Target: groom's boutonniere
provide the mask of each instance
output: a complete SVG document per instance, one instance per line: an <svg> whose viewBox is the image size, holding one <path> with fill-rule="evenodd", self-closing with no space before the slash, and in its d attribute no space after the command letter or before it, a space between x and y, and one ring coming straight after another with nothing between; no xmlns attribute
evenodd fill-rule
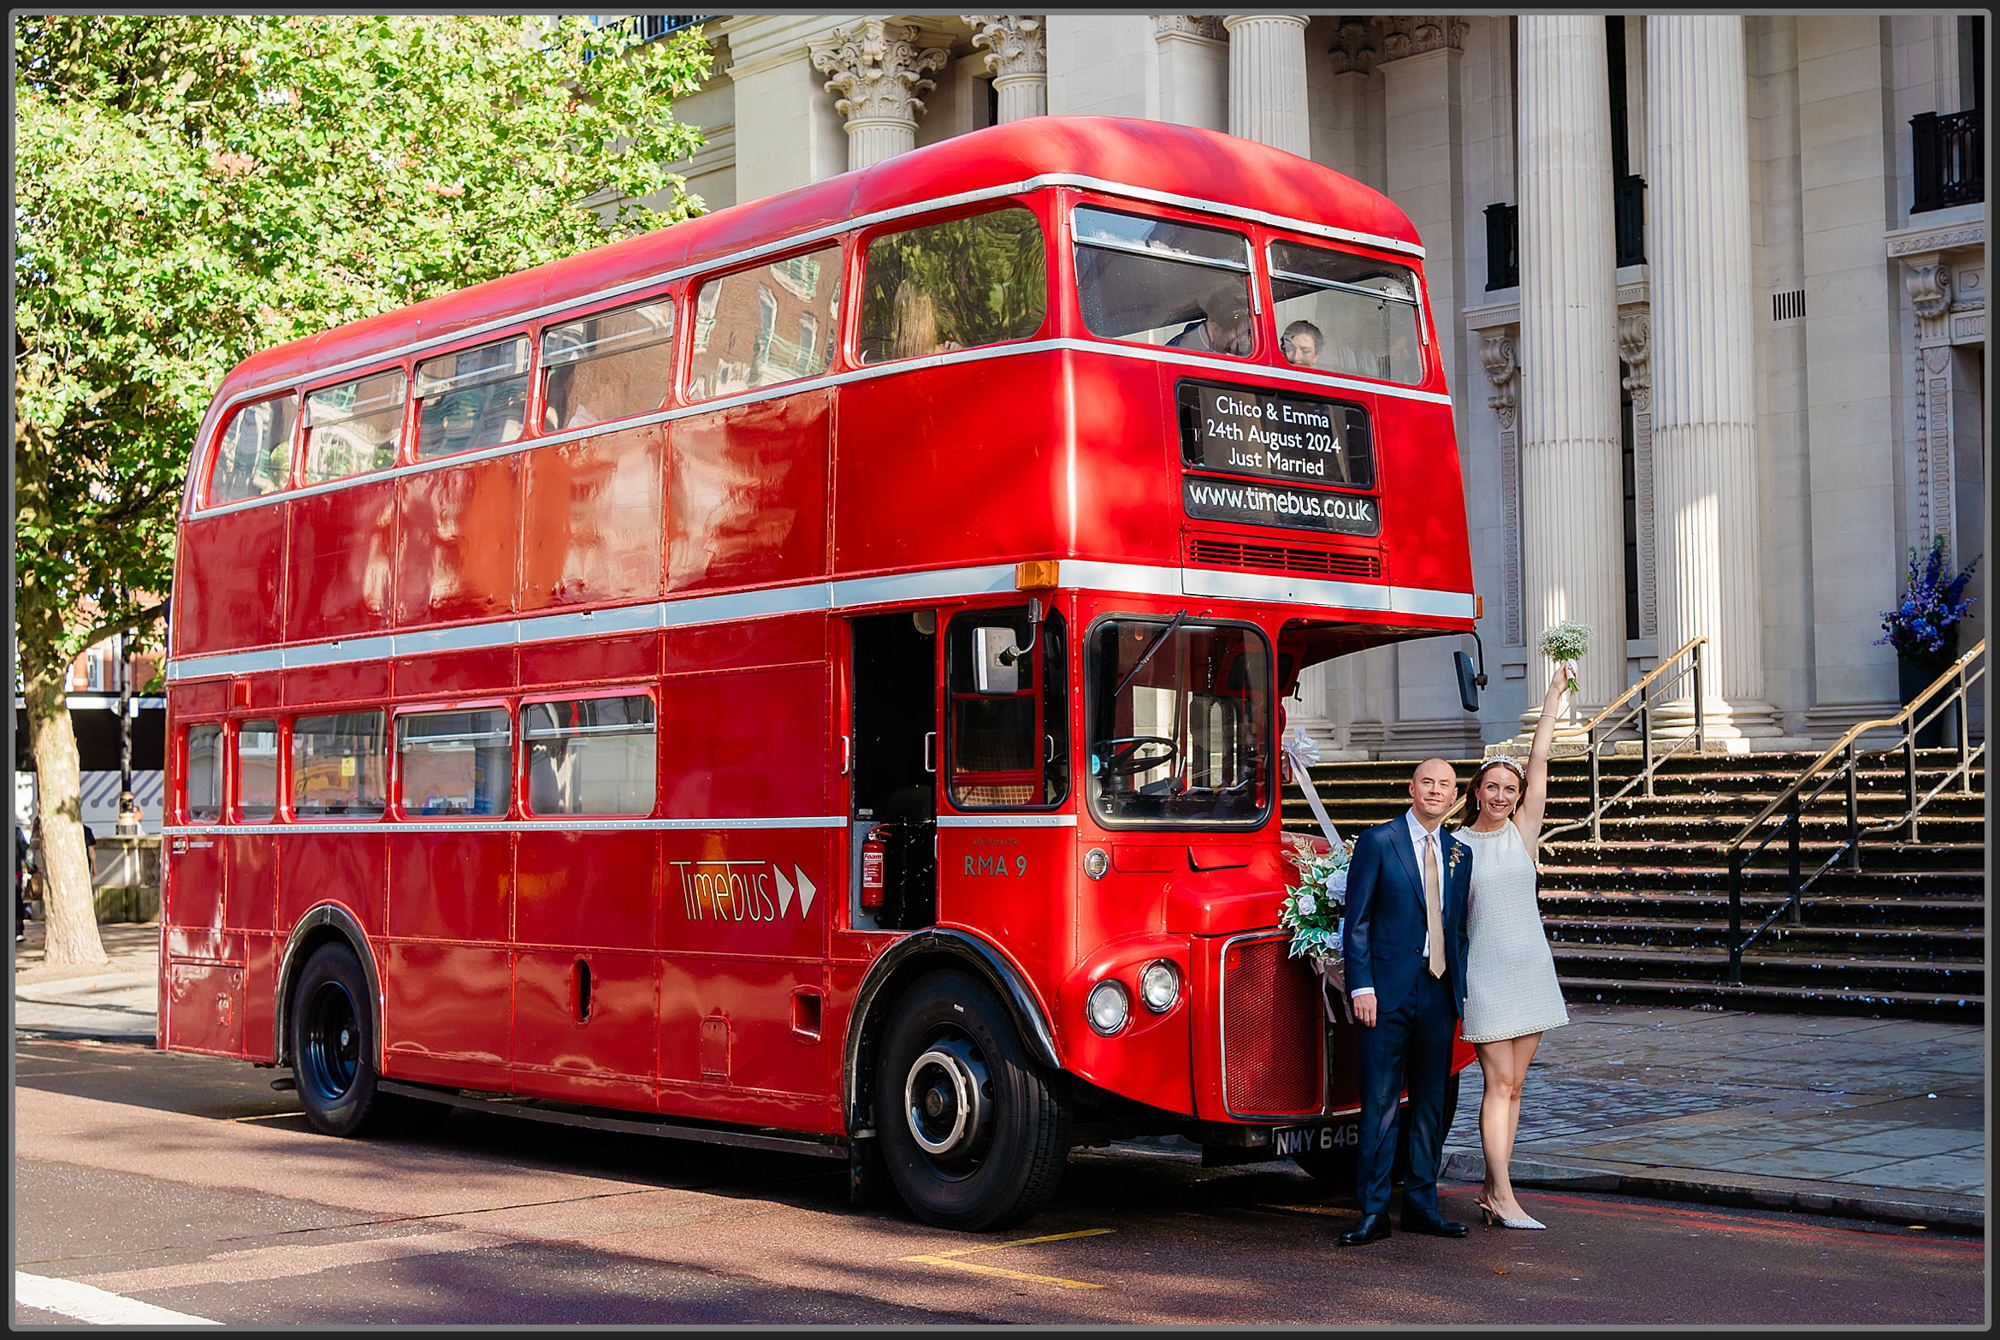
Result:
<svg viewBox="0 0 2000 1340"><path fill-rule="evenodd" d="M1464 854L1464 849L1462 844L1454 842L1447 859L1447 866L1448 874L1454 874Z"/></svg>

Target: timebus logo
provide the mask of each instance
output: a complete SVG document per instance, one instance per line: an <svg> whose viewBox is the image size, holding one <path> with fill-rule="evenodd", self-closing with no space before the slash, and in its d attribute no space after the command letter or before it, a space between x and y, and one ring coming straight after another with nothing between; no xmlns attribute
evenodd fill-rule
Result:
<svg viewBox="0 0 2000 1340"><path fill-rule="evenodd" d="M722 860L718 861L672 861L678 874L687 918L692 921L775 921L788 914L796 895L801 921L807 916L818 889L795 863L792 878L788 879L775 862Z"/></svg>

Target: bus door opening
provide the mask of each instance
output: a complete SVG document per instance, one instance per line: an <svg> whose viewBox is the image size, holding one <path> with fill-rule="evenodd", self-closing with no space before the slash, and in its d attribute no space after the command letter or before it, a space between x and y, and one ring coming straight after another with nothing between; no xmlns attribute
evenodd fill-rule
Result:
<svg viewBox="0 0 2000 1340"><path fill-rule="evenodd" d="M940 748L936 704L936 611L920 610L855 618L851 624L853 702L853 759L850 822L851 841L850 924L858 930L911 930L936 922L936 774Z"/></svg>

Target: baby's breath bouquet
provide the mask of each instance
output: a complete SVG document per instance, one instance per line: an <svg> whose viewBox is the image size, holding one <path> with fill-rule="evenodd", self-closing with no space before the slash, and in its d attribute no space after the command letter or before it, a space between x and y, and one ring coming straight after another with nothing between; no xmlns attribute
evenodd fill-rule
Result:
<svg viewBox="0 0 2000 1340"><path fill-rule="evenodd" d="M1546 629L1541 636L1539 648L1544 655L1559 663L1568 663L1573 667L1587 651L1594 629L1589 625L1565 619ZM1567 679L1566 688L1571 693L1577 692L1578 684L1572 673Z"/></svg>

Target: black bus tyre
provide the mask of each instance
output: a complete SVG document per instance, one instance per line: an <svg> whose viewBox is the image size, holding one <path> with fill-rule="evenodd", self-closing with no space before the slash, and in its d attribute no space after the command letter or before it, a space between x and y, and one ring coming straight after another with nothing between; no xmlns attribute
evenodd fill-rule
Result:
<svg viewBox="0 0 2000 1340"><path fill-rule="evenodd" d="M898 1004L883 1037L875 1078L874 1105L879 1141L894 1186L917 1218L940 1227L976 1232L1013 1226L1035 1215L1053 1196L1067 1163L1071 1116L1058 1082L1030 1059L1005 1008L985 986L963 973L947 970L921 977Z"/></svg>
<svg viewBox="0 0 2000 1340"><path fill-rule="evenodd" d="M436 1104L398 1102L393 1095L377 1093L376 1048L368 982L357 956L345 943L327 944L313 953L295 983L290 1010L291 1050L297 1095L311 1124L323 1133L344 1137L383 1133Z"/></svg>

